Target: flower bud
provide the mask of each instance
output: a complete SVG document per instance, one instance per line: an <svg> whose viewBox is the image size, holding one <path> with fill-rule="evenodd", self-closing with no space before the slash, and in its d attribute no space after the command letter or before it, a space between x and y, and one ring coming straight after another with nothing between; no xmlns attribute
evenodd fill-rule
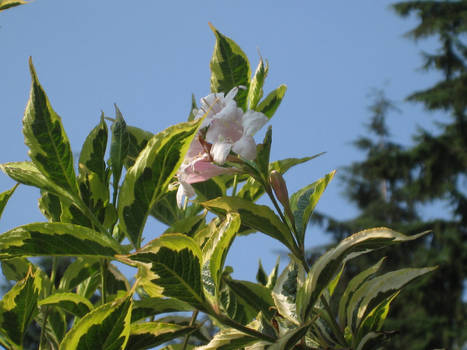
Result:
<svg viewBox="0 0 467 350"><path fill-rule="evenodd" d="M269 181L273 189L276 196L276 197L279 201L285 208L289 208L289 197L287 187L284 179L283 178L281 173L275 170L274 170L270 172Z"/></svg>

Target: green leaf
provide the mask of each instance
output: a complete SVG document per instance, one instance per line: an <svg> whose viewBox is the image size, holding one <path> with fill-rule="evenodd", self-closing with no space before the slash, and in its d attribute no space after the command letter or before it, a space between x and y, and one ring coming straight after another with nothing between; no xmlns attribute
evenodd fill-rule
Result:
<svg viewBox="0 0 467 350"><path fill-rule="evenodd" d="M10 198L18 186L19 184L14 185L11 189L1 193L0 196L0 218L7 203Z"/></svg>
<svg viewBox="0 0 467 350"><path fill-rule="evenodd" d="M201 182L192 184L197 194L198 201L203 201L213 199L222 196L226 196L226 187L224 183L217 177Z"/></svg>
<svg viewBox="0 0 467 350"><path fill-rule="evenodd" d="M128 134L129 142L128 153L124 163L125 167L128 168L133 165L140 152L144 149L149 141L154 135L153 133L144 130L136 127L131 126L127 126L126 129Z"/></svg>
<svg viewBox="0 0 467 350"><path fill-rule="evenodd" d="M28 3L28 1L20 0L1 0L0 3L0 12L9 8Z"/></svg>
<svg viewBox="0 0 467 350"><path fill-rule="evenodd" d="M292 329L282 336L273 344L266 349L270 350L286 350L293 349L298 342L303 338L310 327L310 322L297 328Z"/></svg>
<svg viewBox="0 0 467 350"><path fill-rule="evenodd" d="M135 247L139 248L141 243L141 236L149 213L156 202L166 193L168 185L178 170L199 127L201 120L183 123L172 126L153 137L138 157L134 165L128 169L126 176L121 188L119 196L118 209L121 227Z"/></svg>
<svg viewBox="0 0 467 350"><path fill-rule="evenodd" d="M367 314L367 312L387 298L393 295L406 285L413 280L422 276L436 269L438 267L428 267L426 268L407 268L386 273L365 282L360 287L353 295L348 305L347 314L347 320L348 324L351 329L356 329L360 326L361 322ZM354 323L351 312L357 308L356 318Z"/></svg>
<svg viewBox="0 0 467 350"><path fill-rule="evenodd" d="M197 350L237 350L249 345L252 345L260 341L260 340L252 336L246 334L238 330L230 328L225 328L220 330L207 345L198 347ZM247 326L254 329L259 326L259 321L254 321Z"/></svg>
<svg viewBox="0 0 467 350"><path fill-rule="evenodd" d="M413 240L427 234L429 232L424 232L416 235L408 236L402 234L391 230L387 228L375 228L373 229L365 230L350 236L343 240L334 248L330 250L320 257L315 263L308 274L306 281L303 287L299 292L306 306L304 310L303 319L305 320L311 311L322 292L334 277L343 262L362 254L394 244Z"/></svg>
<svg viewBox="0 0 467 350"><path fill-rule="evenodd" d="M242 86L246 87L246 90L240 88L235 99L236 99L238 106L245 110L250 77L251 76L250 65L247 56L235 42L222 34L210 24L211 28L216 36L216 42L210 64L211 74L211 91L217 93L222 92L227 93L232 89L236 87Z"/></svg>
<svg viewBox="0 0 467 350"><path fill-rule="evenodd" d="M282 100L284 96L287 89L286 85L281 84L277 89L272 91L256 108L257 111L263 113L269 118L270 118L274 115Z"/></svg>
<svg viewBox="0 0 467 350"><path fill-rule="evenodd" d="M264 64L263 59L260 57L259 63L252 80L251 79L250 87L248 91L248 108L254 111L256 107L263 94L263 87L265 79L268 73L269 67L268 63Z"/></svg>
<svg viewBox="0 0 467 350"><path fill-rule="evenodd" d="M272 128L273 127L269 126L266 133L262 144L259 144L257 148L257 156L256 161L258 169L263 177L263 178L268 179L269 173L269 168L270 152L272 140Z"/></svg>
<svg viewBox="0 0 467 350"><path fill-rule="evenodd" d="M275 286L277 282L279 265L280 263L280 256L277 257L276 263L273 269L269 275L268 278L266 286L267 287L272 290Z"/></svg>
<svg viewBox="0 0 467 350"><path fill-rule="evenodd" d="M178 221L173 225L165 230L164 233L182 233L192 237L199 228L205 226L205 219L206 213L201 213L203 214L193 216L189 216Z"/></svg>
<svg viewBox="0 0 467 350"><path fill-rule="evenodd" d="M367 280L378 271L382 264L385 258L381 258L376 264L365 270L361 272L350 280L346 288L341 297L339 302L338 317L339 323L342 325L346 324L346 309L353 310L356 306L347 306L350 300L357 289Z"/></svg>
<svg viewBox="0 0 467 350"><path fill-rule="evenodd" d="M258 313L257 309L253 308L247 303L230 288L224 283L220 293L220 301L222 308L229 317L234 320L242 324L245 324L251 321L256 317Z"/></svg>
<svg viewBox="0 0 467 350"><path fill-rule="evenodd" d="M278 278L272 291L272 297L279 314L294 324L297 325L301 324L300 310L296 308L300 307L297 297L297 291L300 286L303 285L305 278L305 272L301 264L298 264L293 261L291 261Z"/></svg>
<svg viewBox="0 0 467 350"><path fill-rule="evenodd" d="M278 240L291 250L294 250L295 246L292 236L288 228L276 215L269 207L255 204L241 198L235 197L223 197L201 203L201 205L214 212L224 214L230 212L239 212L242 224L247 226L253 229L264 233Z"/></svg>
<svg viewBox="0 0 467 350"><path fill-rule="evenodd" d="M107 180L106 164L104 159L107 145L108 133L107 123L105 123L103 114L102 113L100 122L89 134L85 140L81 150L79 159L80 169L84 167L86 169L96 174L102 184L106 184Z"/></svg>
<svg viewBox="0 0 467 350"><path fill-rule="evenodd" d="M116 118L111 127L112 135L111 143L110 148L110 163L113 176L113 183L114 193L118 190L118 186L123 168L123 164L128 154L129 146L129 136L127 130L127 126L122 114L116 104L115 105Z"/></svg>
<svg viewBox="0 0 467 350"><path fill-rule="evenodd" d="M219 293L221 282L221 278L226 257L229 249L240 227L240 218L238 214L234 213L228 213L225 219L206 243L203 248L202 278L205 295L210 299L212 304L217 305L218 303Z"/></svg>
<svg viewBox="0 0 467 350"><path fill-rule="evenodd" d="M62 124L61 119L52 108L48 99L42 87L39 82L31 60L30 58L29 62L32 80L32 85L29 100L25 112L23 120L23 132L26 144L29 148L29 155L32 161L39 171L53 183L72 193L78 193L78 189L73 161L73 157L69 141Z"/></svg>
<svg viewBox="0 0 467 350"><path fill-rule="evenodd" d="M70 291L74 289L81 283L99 271L99 263L98 259L94 259L87 257L85 258L79 257L69 265L65 271L60 281L59 288L60 291Z"/></svg>
<svg viewBox="0 0 467 350"><path fill-rule="evenodd" d="M30 264L28 260L23 258L14 258L1 261L2 267L2 271L5 279L12 281L17 281L21 280L25 278L28 272Z"/></svg>
<svg viewBox="0 0 467 350"><path fill-rule="evenodd" d="M132 315L132 322L164 313L181 312L186 312L194 310L190 305L177 299L156 297L148 297L140 300L135 301L133 310Z"/></svg>
<svg viewBox="0 0 467 350"><path fill-rule="evenodd" d="M58 223L34 223L15 228L0 235L0 259L7 259L16 257L35 256L88 256L112 258L114 255L123 253L119 244L113 239L88 228L72 224Z"/></svg>
<svg viewBox="0 0 467 350"><path fill-rule="evenodd" d="M38 306L55 306L60 308L65 311L70 313L75 316L82 317L92 310L93 306L89 300L79 295L72 293L56 293L46 298L39 301Z"/></svg>
<svg viewBox="0 0 467 350"><path fill-rule="evenodd" d="M103 305L95 309L79 320L65 336L60 346L60 350L96 350L94 349L117 350L124 349L128 339L130 331L130 323L132 307L132 300L131 295L124 298Z"/></svg>
<svg viewBox="0 0 467 350"><path fill-rule="evenodd" d="M274 306L274 302L271 294L271 290L262 285L247 281L234 280L230 278L226 278L225 281L232 291L238 296L246 303L255 310L257 314L260 310L266 318L270 320L273 316L272 306Z"/></svg>
<svg viewBox="0 0 467 350"><path fill-rule="evenodd" d="M193 326L182 326L174 324L159 322L148 322L144 323L131 324L130 336L125 349L132 350L150 349L180 337L186 336L194 332L198 328Z"/></svg>
<svg viewBox="0 0 467 350"><path fill-rule="evenodd" d="M312 156L300 158L288 158L276 161L270 163L269 168L270 171L275 170L281 173L282 175L286 173L289 169L297 165L307 162L324 154L324 152L320 153Z"/></svg>
<svg viewBox="0 0 467 350"><path fill-rule="evenodd" d="M25 278L19 281L9 292L5 294L3 298L0 302L0 333L10 342L18 347L22 348L23 338L28 326L38 312L37 301L41 292L41 287L42 283L39 273L33 272L31 265Z"/></svg>
<svg viewBox="0 0 467 350"><path fill-rule="evenodd" d="M205 303L201 280L201 268L202 254L198 246L191 238L181 234L166 234L154 240L135 253L129 256L130 260L151 264L151 270L154 274L153 283L164 288L163 292L164 296L171 297L184 301L201 310L205 310Z"/></svg>
<svg viewBox="0 0 467 350"><path fill-rule="evenodd" d="M39 208L42 214L46 217L49 222L59 222L62 214L62 205L58 196L47 191L41 191L41 196L39 199Z"/></svg>
<svg viewBox="0 0 467 350"><path fill-rule="evenodd" d="M257 282L264 286L266 286L267 282L268 282L266 272L265 272L260 259L259 262L258 270L256 276L256 278Z"/></svg>
<svg viewBox="0 0 467 350"><path fill-rule="evenodd" d="M291 196L290 201L290 206L294 217L298 235L297 239L300 245L304 244L306 228L314 209L325 189L335 174L335 171L333 171L322 178L298 191Z"/></svg>

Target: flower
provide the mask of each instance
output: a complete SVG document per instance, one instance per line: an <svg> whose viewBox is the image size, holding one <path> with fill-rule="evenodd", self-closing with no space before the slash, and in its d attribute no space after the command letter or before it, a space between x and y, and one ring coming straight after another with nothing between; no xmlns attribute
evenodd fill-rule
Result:
<svg viewBox="0 0 467 350"><path fill-rule="evenodd" d="M235 169L222 166L226 160L231 151L248 160L254 160L256 156L256 144L253 137L258 130L267 123L268 119L264 114L250 110L244 113L242 109L238 108L234 99L239 89L234 87L227 95L220 93L213 93L201 99L201 106L196 116L197 118L204 117L200 129L192 142L183 162L177 174L179 185L177 193L177 203L181 208L184 198L194 197L195 192L191 184L204 181L219 175L236 173Z"/></svg>

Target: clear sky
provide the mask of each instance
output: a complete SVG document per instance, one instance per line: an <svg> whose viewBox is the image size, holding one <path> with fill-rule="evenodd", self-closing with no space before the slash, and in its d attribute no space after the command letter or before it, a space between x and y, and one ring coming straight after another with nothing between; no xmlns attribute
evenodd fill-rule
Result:
<svg viewBox="0 0 467 350"><path fill-rule="evenodd" d="M431 50L433 43L415 44L403 36L415 23L414 19L401 19L388 7L393 1L313 1L307 0L277 1L273 0L237 1L215 0L195 1L47 0L36 0L30 4L0 13L0 163L27 160L27 152L21 132L21 119L28 97L30 82L27 59L32 56L39 78L56 110L61 117L74 151L78 152L88 132L97 124L101 110L110 116L114 115L113 102L118 104L128 124L157 133L173 123L185 121L188 114L192 92L198 99L209 93L209 63L214 43L214 37L208 25L211 21L221 32L235 40L249 56L253 71L258 61L258 50L271 66L265 89L266 93L284 82L288 88L284 101L271 122L273 129L272 159L307 156L326 151L324 156L291 170L286 176L290 194L332 170L349 164L363 156L349 144L365 131L363 124L368 118L368 94L372 88L384 88L389 98L397 102L402 113L393 115L389 121L394 139L408 145L417 123L429 128L434 119L426 116L421 107L403 102L408 93L429 86L437 79L436 75L416 71L421 64L420 50ZM258 234L253 237L237 238L227 262L235 267L234 278L253 279L256 273L258 257L262 259L266 270L271 270L281 246L269 237ZM38 191L22 186L17 191L4 212L0 225L1 232L22 224L43 219L37 207ZM342 183L335 179L329 186L317 208L338 218L349 218L357 212L341 195ZM322 244L326 239L316 227L307 231L307 246ZM151 220L145 235L149 239L158 235L165 229ZM0 192L10 188L14 183L0 173Z"/></svg>

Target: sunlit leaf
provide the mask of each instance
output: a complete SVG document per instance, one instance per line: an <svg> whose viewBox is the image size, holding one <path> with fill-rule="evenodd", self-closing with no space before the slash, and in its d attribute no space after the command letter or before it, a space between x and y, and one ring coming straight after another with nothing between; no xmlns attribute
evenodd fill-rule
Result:
<svg viewBox="0 0 467 350"><path fill-rule="evenodd" d="M132 314L132 322L164 313L183 312L192 311L193 307L186 303L176 299L170 298L152 297L149 297L139 300L134 301L134 306Z"/></svg>
<svg viewBox="0 0 467 350"><path fill-rule="evenodd" d="M248 108L254 110L259 102L263 95L263 87L265 79L268 73L269 67L268 62L264 63L261 57L260 60L252 80L251 80L247 98L248 100Z"/></svg>
<svg viewBox="0 0 467 350"><path fill-rule="evenodd" d="M256 110L264 114L270 119L274 114L281 103L287 89L286 85L282 84L276 89L269 93L267 97L256 107Z"/></svg>
<svg viewBox="0 0 467 350"><path fill-rule="evenodd" d="M61 309L78 317L82 317L92 310L93 306L88 299L76 294L72 293L56 293L46 298L39 301L38 306L55 306L61 308Z"/></svg>
<svg viewBox="0 0 467 350"><path fill-rule="evenodd" d="M144 130L136 127L131 126L127 126L126 129L128 134L129 142L128 153L124 163L125 167L128 168L133 165L140 152L144 149L149 141L154 135L153 133Z"/></svg>
<svg viewBox="0 0 467 350"><path fill-rule="evenodd" d="M9 8L28 3L28 1L22 0L0 0L0 12Z"/></svg>
<svg viewBox="0 0 467 350"><path fill-rule="evenodd" d="M197 328L193 326L182 326L174 324L159 322L148 322L144 323L136 323L131 325L130 334L126 349L131 350L135 350L150 349L175 339L185 336L194 332Z"/></svg>
<svg viewBox="0 0 467 350"><path fill-rule="evenodd" d="M116 104L115 105L116 118L111 127L112 136L111 140L110 151L110 158L109 160L113 176L113 185L114 193L118 192L118 187L123 167L124 162L128 154L129 146L129 135L127 131L127 126L122 114Z"/></svg>
<svg viewBox="0 0 467 350"><path fill-rule="evenodd" d="M4 192L0 193L0 218L7 203L10 198L18 186L18 184L17 184L11 188L11 189Z"/></svg>

